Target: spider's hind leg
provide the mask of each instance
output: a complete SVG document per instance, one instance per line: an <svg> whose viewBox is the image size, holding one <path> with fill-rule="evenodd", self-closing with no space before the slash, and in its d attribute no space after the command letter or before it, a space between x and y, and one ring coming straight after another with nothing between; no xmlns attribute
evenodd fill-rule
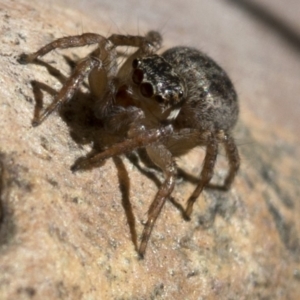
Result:
<svg viewBox="0 0 300 300"><path fill-rule="evenodd" d="M232 183L239 168L240 162L239 154L233 138L229 135L221 131L215 135L207 134L202 134L201 137L206 145L206 153L203 166L200 177L200 181L197 186L193 193L188 200L187 207L185 213L187 219L189 219L193 209L193 205L196 200L205 187L223 190L228 190ZM213 171L217 157L218 151L218 146L219 142L223 144L225 148L227 158L229 162L229 171L225 180L224 184L220 186L218 185L209 184L210 181L213 175Z"/></svg>
<svg viewBox="0 0 300 300"><path fill-rule="evenodd" d="M240 159L237 147L234 140L230 135L222 133L218 138L219 143L222 143L225 149L226 155L228 162L229 166L229 170L227 175L223 184L219 185L213 184L208 184L207 187L213 189L221 190L223 191L227 191L230 187L239 169L240 163Z"/></svg>
<svg viewBox="0 0 300 300"><path fill-rule="evenodd" d="M200 194L203 190L205 186L207 186L211 179L213 175L213 172L215 164L217 158L218 148L218 143L217 139L214 135L208 134L202 134L201 137L205 139L206 148L206 152L203 165L202 172L201 170L200 180L196 188L188 200L187 207L185 213L187 219L189 219L193 209L193 206Z"/></svg>
<svg viewBox="0 0 300 300"><path fill-rule="evenodd" d="M224 183L224 189L227 190L229 189L235 177L235 176L239 169L240 164L240 160L239 153L233 138L230 136L226 136L226 140L225 138L223 142L225 149L226 153L229 164L229 171Z"/></svg>

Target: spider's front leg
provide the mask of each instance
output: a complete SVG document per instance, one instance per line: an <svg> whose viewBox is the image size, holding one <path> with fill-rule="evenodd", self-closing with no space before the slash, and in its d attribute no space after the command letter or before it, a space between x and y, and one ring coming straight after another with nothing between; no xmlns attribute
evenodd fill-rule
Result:
<svg viewBox="0 0 300 300"><path fill-rule="evenodd" d="M95 113L98 118L103 120L107 130L114 132L126 132L131 123L135 123L139 119L143 117L142 111L136 107L134 103L126 82L130 78L132 69L132 62L136 57L141 56L155 52L161 45L162 38L158 32L151 31L145 36L140 36L113 34L106 41L99 44L99 48L94 51L93 55L100 57L104 64L103 70L94 70L89 77L89 83L91 91L97 100L95 107ZM117 58L118 56L116 48L120 46L127 46L137 48L135 52L128 57L117 71Z"/></svg>
<svg viewBox="0 0 300 300"><path fill-rule="evenodd" d="M149 209L148 214L148 218L142 236L142 240L139 249L139 254L141 258L143 257L145 252L150 235L156 220L167 198L172 192L174 188L176 171L177 171L176 166L171 153L164 145L158 143L173 133L173 127L170 125L158 129L142 130L139 128L134 128L137 130L131 138L112 146L106 150L90 158L81 160L73 165L71 169L74 171L96 167L99 163L108 158L133 151L138 148L145 147L150 158L154 163L164 171L166 178Z"/></svg>
<svg viewBox="0 0 300 300"><path fill-rule="evenodd" d="M75 163L71 168L72 172L76 171L88 169L96 167L103 161L109 158L123 154L129 153L139 148L146 147L154 143L156 143L162 140L173 133L173 126L166 126L158 129L142 130L139 128L137 129L138 133L135 133L133 137L125 140L122 142L113 145L109 148L91 157L83 159Z"/></svg>
<svg viewBox="0 0 300 300"><path fill-rule="evenodd" d="M152 230L157 219L167 199L172 192L174 188L177 169L173 158L171 153L164 145L160 144L160 145L155 144L146 148L148 154L150 158L156 165L162 169L164 173L166 178L164 182L157 193L155 198L150 207L148 211L148 219L145 225L142 235L141 243L138 251L141 258L143 258L146 250L147 244L149 240Z"/></svg>
<svg viewBox="0 0 300 300"><path fill-rule="evenodd" d="M53 101L45 110L40 116L36 116L32 122L32 126L36 126L40 124L55 110L63 103L71 99L74 95L74 94L78 89L80 85L88 74L95 68L101 68L101 62L97 59L93 57L88 57L77 65L72 75L68 78L59 92L56 96Z"/></svg>
<svg viewBox="0 0 300 300"><path fill-rule="evenodd" d="M79 47L88 45L97 44L106 40L106 38L98 34L90 33L85 33L85 34L73 36L65 37L57 39L50 43L46 45L37 51L31 54L26 54L24 53L19 56L18 61L18 62L22 64L26 64L34 62L38 57L41 57L52 51L56 49L64 49L74 47Z"/></svg>
<svg viewBox="0 0 300 300"><path fill-rule="evenodd" d="M145 36L141 36L125 35L114 34L107 39L112 42L116 46L127 46L139 48L132 54L131 54L120 68L118 72L118 78L125 78L128 74L128 70L131 70L133 60L138 57L146 55L155 53L161 46L162 42L162 38L159 32L155 31L149 31Z"/></svg>
<svg viewBox="0 0 300 300"><path fill-rule="evenodd" d="M85 59L80 61L77 65L73 73L65 82L62 88L54 99L53 103L48 107L45 110L42 115L35 117L32 123L34 127L40 124L61 104L71 99L78 88L83 81L85 77L89 75L93 71L100 72L99 70L103 69L102 58L92 54ZM21 54L17 61L22 64L32 63L37 60L37 58L45 55L51 51L59 48L64 49L72 47L77 47L95 44L101 45L105 45L108 47L102 46L103 49L112 47L111 43L104 37L100 35L92 33L85 33L85 34L74 36L60 38L48 44L32 54ZM110 57L109 62L112 60ZM101 74L106 71L104 70Z"/></svg>
<svg viewBox="0 0 300 300"><path fill-rule="evenodd" d="M144 36L125 35L115 34L111 35L108 39L109 40L116 46L129 46L138 48L145 52L152 52L157 50L161 47L162 39L162 38L159 32L155 31L150 31Z"/></svg>

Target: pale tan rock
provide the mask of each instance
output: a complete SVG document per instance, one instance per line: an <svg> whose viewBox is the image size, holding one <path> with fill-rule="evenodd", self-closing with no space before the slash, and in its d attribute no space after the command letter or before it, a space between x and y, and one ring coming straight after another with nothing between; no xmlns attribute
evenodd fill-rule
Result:
<svg viewBox="0 0 300 300"><path fill-rule="evenodd" d="M1 36L0 103L0 160L2 221L0 231L0 299L296 299L300 292L300 248L299 155L296 138L278 127L272 129L250 112L243 111L236 133L242 160L242 167L231 190L226 193L208 190L199 198L190 222L184 221L178 209L169 202L165 206L151 236L145 259L138 260L134 243L140 237L147 210L157 190L155 182L146 176L130 161L124 157L108 160L101 168L73 175L69 168L77 158L88 153L92 141L103 137L101 130L84 125L84 100L89 106L89 99L82 92L62 114L54 114L38 128L31 128L31 122L36 104L31 81L37 80L58 91L60 84L43 66L17 64L16 57L23 52L30 52L56 38L81 32L81 26L85 23L86 31L109 32L109 26L103 21L94 22L73 9L62 9L54 4L46 5L39 1L6 1L0 3ZM178 162L190 173L199 174L203 152L199 150L191 153ZM182 205L193 190L194 184L185 179L179 181L172 196ZM58 51L43 58L66 75L69 69ZM220 180L227 170L222 151L214 180ZM44 92L44 106L52 100ZM63 52L71 56L82 52L72 51ZM158 179L161 174L154 173ZM242 95L241 101L247 97ZM73 110L73 114L65 115Z"/></svg>

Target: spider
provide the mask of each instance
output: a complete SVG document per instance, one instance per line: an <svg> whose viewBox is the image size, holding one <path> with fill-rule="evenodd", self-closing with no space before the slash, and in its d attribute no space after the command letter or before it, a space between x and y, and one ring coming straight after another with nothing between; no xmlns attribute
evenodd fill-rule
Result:
<svg viewBox="0 0 300 300"><path fill-rule="evenodd" d="M225 72L208 56L196 49L183 46L173 47L160 54L156 54L162 43L162 36L157 31L150 31L144 36L114 34L107 38L96 33L85 33L81 35L63 37L53 41L32 54L21 54L18 60L23 64L32 63L49 52L58 48L80 47L94 44L98 46L89 55L78 62L72 74L66 81L52 102L39 117L35 117L32 123L34 127L40 124L62 104L70 100L87 76L90 92L97 100L94 108L96 117L103 121L105 128L114 134L122 136L123 139L102 151L78 161L71 167L72 171L87 169L97 166L101 162L111 157L131 152L139 148L144 148L152 162L164 172L164 179L148 211L148 218L144 227L138 251L139 256L143 258L154 225L166 201L173 191L177 172L175 158L198 146L206 146L206 152L198 184L188 200L184 215L186 219L190 219L195 201L203 190L210 182L217 157L219 143L223 144L229 164L229 170L224 182L219 188L226 190L231 186L240 165L239 154L233 138L230 133L237 120L239 110L237 96L232 83ZM122 65L118 65L119 52L117 51L120 46L132 47L133 53L127 55Z"/></svg>

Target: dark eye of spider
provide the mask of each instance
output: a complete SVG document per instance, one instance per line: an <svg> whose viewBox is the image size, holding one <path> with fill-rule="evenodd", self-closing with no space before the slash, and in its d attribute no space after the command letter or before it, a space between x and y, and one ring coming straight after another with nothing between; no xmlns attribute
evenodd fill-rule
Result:
<svg viewBox="0 0 300 300"><path fill-rule="evenodd" d="M140 84L142 81L144 76L143 71L139 69L135 69L132 75L132 79L135 84Z"/></svg>
<svg viewBox="0 0 300 300"><path fill-rule="evenodd" d="M179 98L182 98L183 96L183 91L179 91L178 96L179 94Z"/></svg>
<svg viewBox="0 0 300 300"><path fill-rule="evenodd" d="M138 68L138 67L140 64L140 60L136 59L135 58L132 62L132 66L134 69Z"/></svg>
<svg viewBox="0 0 300 300"><path fill-rule="evenodd" d="M163 100L162 96L158 95L156 97L155 95L155 100L159 103L163 103L164 102L164 98Z"/></svg>
<svg viewBox="0 0 300 300"><path fill-rule="evenodd" d="M149 83L143 83L142 85L141 83L140 90L141 93L144 97L149 98L153 95L153 88L151 84Z"/></svg>

